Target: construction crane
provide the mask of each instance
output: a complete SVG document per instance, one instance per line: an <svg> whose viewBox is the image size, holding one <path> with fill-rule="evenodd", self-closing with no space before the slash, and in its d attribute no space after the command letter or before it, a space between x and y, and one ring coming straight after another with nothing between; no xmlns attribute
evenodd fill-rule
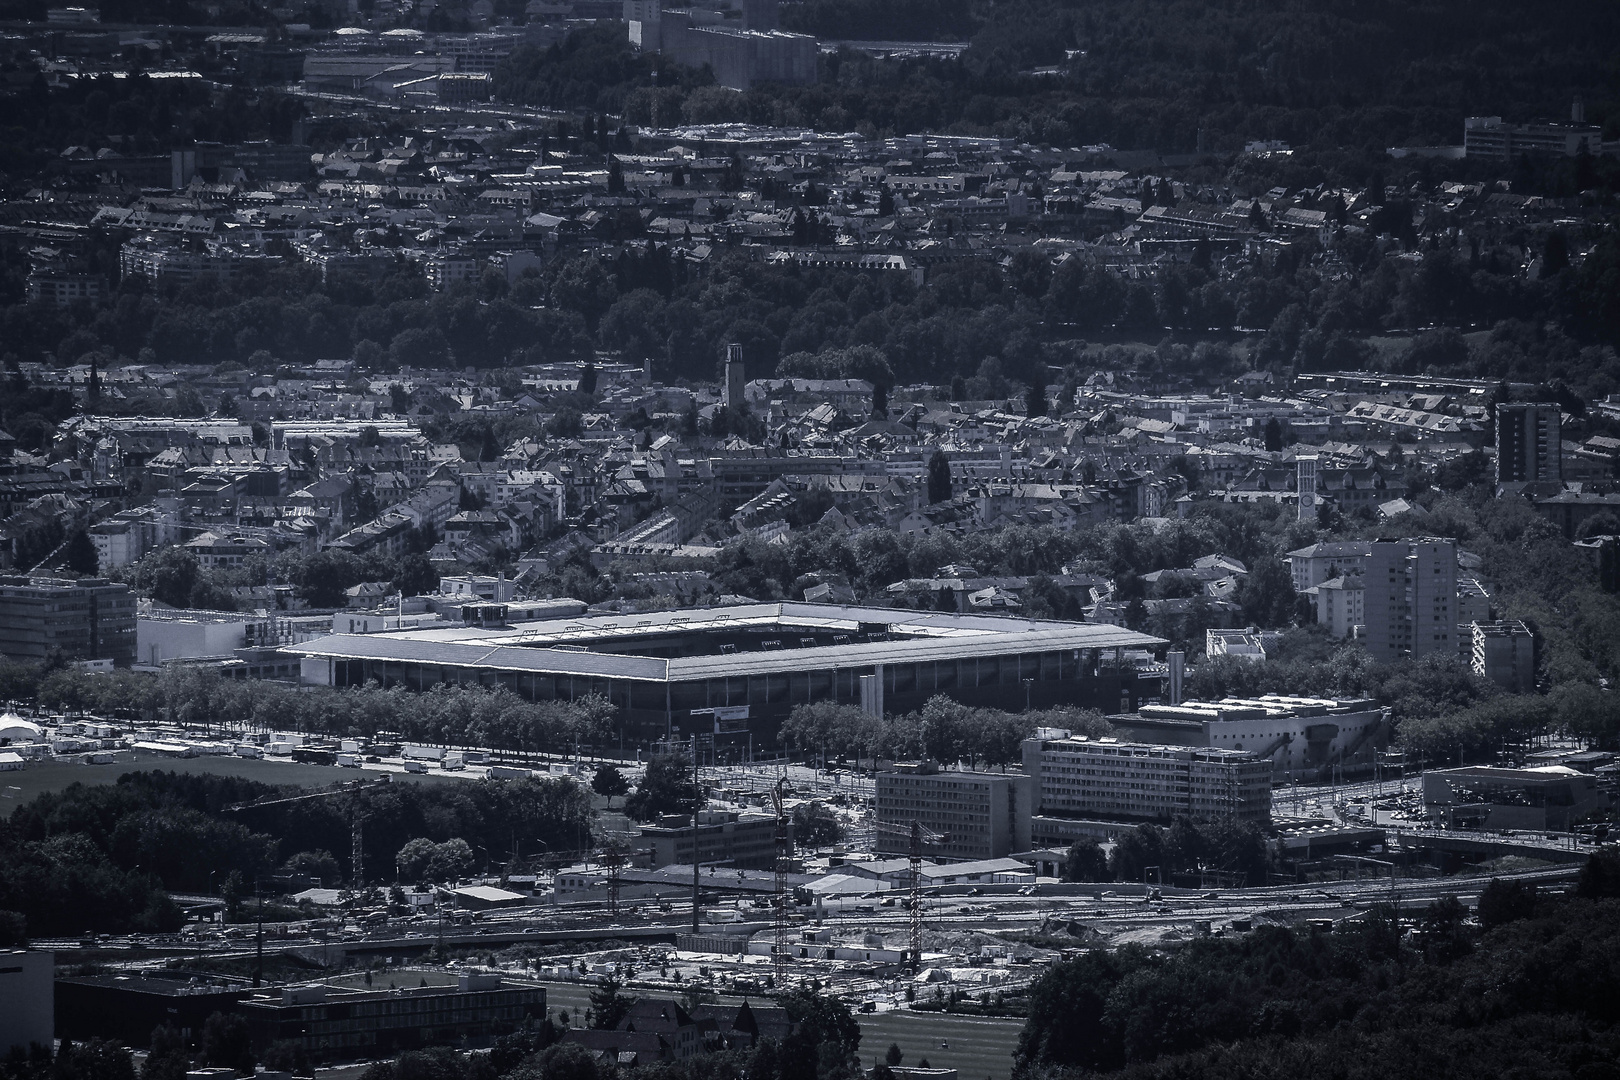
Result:
<svg viewBox="0 0 1620 1080"><path fill-rule="evenodd" d="M362 813L359 803L359 792L390 783L389 777L385 775L374 780L356 780L329 790L294 796L274 797L237 804L225 808L226 812L237 812L264 807L290 804L337 796L353 796L349 809L351 829L351 884L357 891L364 887ZM254 987L261 986L263 971L263 897L259 895L256 941L256 961ZM255 893L259 892L256 876Z"/></svg>
<svg viewBox="0 0 1620 1080"><path fill-rule="evenodd" d="M785 969L788 956L787 936L789 932L786 879L789 864L792 857L791 820L784 809L783 797L786 780L780 777L771 792L775 816L774 941L772 955L774 981L778 991L784 990Z"/></svg>
<svg viewBox="0 0 1620 1080"><path fill-rule="evenodd" d="M374 780L356 780L329 790L294 796L276 797L237 804L226 808L226 812L237 812L250 809L301 802L337 796L356 796L350 807L351 841L351 860L350 875L352 888L359 889L364 886L365 878L363 869L362 826L363 815L356 795L361 791L390 783L386 775Z"/></svg>
<svg viewBox="0 0 1620 1080"><path fill-rule="evenodd" d="M910 875L910 945L912 969L914 973L920 970L922 929L921 876L923 851L925 846L936 846L949 841L950 835L935 832L926 828L914 818L909 828L882 822L874 822L875 831L889 835L907 838Z"/></svg>

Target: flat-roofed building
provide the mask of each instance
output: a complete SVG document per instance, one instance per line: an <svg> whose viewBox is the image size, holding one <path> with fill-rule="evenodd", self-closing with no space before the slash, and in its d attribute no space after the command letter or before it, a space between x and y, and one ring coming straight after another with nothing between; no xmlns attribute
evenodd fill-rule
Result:
<svg viewBox="0 0 1620 1080"><path fill-rule="evenodd" d="M776 852L775 836L776 822L774 814L719 811L702 811L697 815L696 838L696 860L701 864L721 864L742 869L770 870L775 868ZM693 863L694 829L691 815L663 815L655 824L641 827L640 844L651 849L653 868Z"/></svg>
<svg viewBox="0 0 1620 1080"><path fill-rule="evenodd" d="M177 1030L188 1043L197 1040L208 1017L216 1012L230 1013L249 991L244 985L223 979L213 982L191 979L153 977L135 971L113 974L74 976L56 979L54 998L58 1034L65 1038L80 1040L99 1037L145 1048L154 1030L167 1025Z"/></svg>
<svg viewBox="0 0 1620 1080"><path fill-rule="evenodd" d="M880 772L875 779L874 811L879 828L873 845L878 853L908 854L912 822L946 839L925 846L924 854L933 859L969 861L1000 858L1029 847L1030 781L1024 774L941 770L926 764Z"/></svg>
<svg viewBox="0 0 1620 1080"><path fill-rule="evenodd" d="M1476 675L1489 679L1513 693L1529 693L1534 691L1536 682L1536 645L1534 635L1522 620L1492 623L1472 622L1467 628L1471 638L1471 666Z"/></svg>
<svg viewBox="0 0 1620 1080"><path fill-rule="evenodd" d="M913 712L938 693L971 705L1049 707L1060 703L1127 711L1162 694L1163 666L1137 663L1134 657L1162 649L1164 640L1110 625L793 602L556 619L526 624L442 628L328 637L287 647L301 659L305 683L343 687L378 683L425 691L443 683L500 685L531 701L569 700L595 693L617 705L626 745L700 735L740 744L771 745L781 722L795 705L823 701L860 705L877 714Z"/></svg>
<svg viewBox="0 0 1620 1080"><path fill-rule="evenodd" d="M1602 127L1575 120L1567 121L1542 120L1525 123L1506 123L1500 116L1466 117L1464 132L1464 153L1466 157L1512 161L1523 155L1565 157L1577 157L1584 153L1596 157L1602 154Z"/></svg>
<svg viewBox="0 0 1620 1080"><path fill-rule="evenodd" d="M1272 769L1271 760L1237 750L1161 745L1069 736L1067 732L1042 731L1023 744L1024 772L1032 779L1035 810L1041 817L1167 822L1180 815L1200 820L1268 821L1270 816Z"/></svg>
<svg viewBox="0 0 1620 1080"><path fill-rule="evenodd" d="M40 661L54 649L75 660L111 660L119 667L131 666L136 656L136 598L127 585L100 578L61 579L48 577L0 576L0 655L24 661Z"/></svg>
<svg viewBox="0 0 1620 1080"><path fill-rule="evenodd" d="M1389 738L1387 712L1370 699L1322 699L1265 694L1253 699L1228 698L1215 702L1188 701L1176 705L1148 704L1133 714L1120 714L1109 718L1121 736L1149 743L1205 747L1244 752L1272 761L1275 780L1324 778L1330 768L1372 767L1375 750Z"/></svg>
<svg viewBox="0 0 1620 1080"><path fill-rule="evenodd" d="M1496 404L1497 484L1524 481L1545 481L1555 483L1562 481L1561 405L1554 403L1503 402Z"/></svg>
<svg viewBox="0 0 1620 1080"><path fill-rule="evenodd" d="M274 1043L291 1043L317 1059L387 1056L402 1050L431 1045L460 1045L464 1040L484 1038L514 1030L528 1020L546 1017L546 987L533 984L506 984L497 974L462 974L455 986L405 987L386 990L353 990L324 985L291 986L243 999L238 1008L247 1021L257 1053Z"/></svg>
<svg viewBox="0 0 1620 1080"><path fill-rule="evenodd" d="M1598 777L1563 765L1518 769L1475 766L1426 772L1423 777L1424 810L1430 817L1452 825L1465 825L1483 828L1566 831L1590 815L1610 807L1610 795L1600 787Z"/></svg>

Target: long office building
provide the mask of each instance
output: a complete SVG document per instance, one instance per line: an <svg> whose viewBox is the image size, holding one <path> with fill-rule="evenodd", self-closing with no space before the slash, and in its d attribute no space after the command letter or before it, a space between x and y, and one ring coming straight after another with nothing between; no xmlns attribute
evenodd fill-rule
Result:
<svg viewBox="0 0 1620 1080"><path fill-rule="evenodd" d="M966 771L942 771L930 764L897 767L877 775L875 785L876 852L888 854L909 854L911 823L945 839L928 844L922 853L935 860L969 861L999 858L1030 848L1030 778L1021 774Z"/></svg>
<svg viewBox="0 0 1620 1080"><path fill-rule="evenodd" d="M422 1046L445 1045L511 1032L528 1021L546 1017L546 987L538 985L505 985L498 974L463 974L456 986L404 987L393 989L353 990L323 985L292 986L241 1001L238 1008L247 1021L255 1050L260 1053L273 1043L292 1044L316 1059L381 1057Z"/></svg>
<svg viewBox="0 0 1620 1080"><path fill-rule="evenodd" d="M1047 823L1049 819L1089 822L1168 822L1182 815L1198 820L1268 821L1271 807L1272 762L1267 758L1229 749L1159 745L1070 736L1067 731L1043 731L1023 744L1024 773L1031 779L1035 816L1032 826L1035 844L1062 842L1064 829Z"/></svg>
<svg viewBox="0 0 1620 1080"><path fill-rule="evenodd" d="M857 705L876 715L911 712L939 693L969 704L1014 708L1074 704L1112 712L1132 710L1162 694L1163 668L1136 661L1166 645L1163 640L1112 625L802 603L774 603L542 621L508 626L495 615L483 625L364 634L336 634L285 648L299 658L304 683L342 687L372 682L424 691L441 684L500 685L531 701L571 700L594 693L618 706L625 746L700 735L760 747L773 743L780 724L795 705L825 701Z"/></svg>
<svg viewBox="0 0 1620 1080"><path fill-rule="evenodd" d="M54 999L57 1035L69 1039L107 1038L136 1047L146 1047L155 1029L167 1026L175 1029L188 1044L199 1039L207 1018L217 1012L232 1013L250 992L244 985L222 979L214 983L193 978L166 978L147 972L122 972L115 974L72 975L55 980Z"/></svg>

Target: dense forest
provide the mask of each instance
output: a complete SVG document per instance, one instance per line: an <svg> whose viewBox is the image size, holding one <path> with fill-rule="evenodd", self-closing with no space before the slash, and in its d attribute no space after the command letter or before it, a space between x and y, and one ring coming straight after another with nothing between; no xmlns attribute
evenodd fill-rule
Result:
<svg viewBox="0 0 1620 1080"><path fill-rule="evenodd" d="M521 855L582 850L590 844L590 800L571 779L374 784L349 795L227 812L231 806L299 792L226 776L155 771L126 773L116 784L75 784L18 806L0 825L0 929L46 937L86 932L173 931L181 922L168 891L225 895L233 915L263 874L306 873L334 885L350 878L351 820L357 813L364 822L364 853L370 881L394 880L397 865L411 877L422 871L415 860L431 860L440 845L484 852L478 864L499 869Z"/></svg>
<svg viewBox="0 0 1620 1080"><path fill-rule="evenodd" d="M1147 380L1163 375L1215 386L1249 368L1319 370L1381 365L1404 371L1567 384L1569 394L1590 397L1619 391L1620 242L1605 238L1580 265L1532 282L1520 274L1523 238L1503 237L1501 250L1459 248L1436 221L1420 260L1387 261L1372 237L1346 237L1334 254L1367 272L1357 277L1327 274L1313 264L1314 242L1298 244L1273 260L1253 260L1223 270L1177 265L1155 283L1127 282L1073 258L1057 267L1024 252L1007 263L969 262L940 268L924 287L845 272L768 266L722 249L704 274L694 273L661 246L629 239L616 255L557 260L541 276L430 295L420 279L401 275L377 285L319 277L295 265L159 297L128 280L110 303L95 309L42 309L17 303L0 309L11 393L0 406L0 421L29 447L43 444L71 403L31 385L18 369L19 361L97 362L104 368L134 360L225 365L220 369L257 371L347 354L371 370L449 365L485 367L587 356L596 345L635 361L650 359L660 380L711 380L724 343L741 342L753 373L764 376L791 355L830 353L833 369L859 345L878 349L897 383L979 378L986 397L1046 377L1041 367L1136 368ZM136 388L121 400L104 397L102 411L202 413L208 406L193 393L166 399ZM1394 351L1373 349L1366 337L1438 324L1449 328L1418 333ZM1157 349L1105 348L1095 337L1163 341Z"/></svg>
<svg viewBox="0 0 1620 1080"><path fill-rule="evenodd" d="M740 95L703 88L700 79L664 71L653 86L647 72L614 59L609 37L592 47L520 51L497 75L497 93L509 100L603 111L641 122L656 111L660 123L737 121L897 134L931 131L1002 136L1037 144L1072 146L1106 143L1121 149L1238 151L1248 139L1273 139L1360 157L1395 145L1457 143L1466 115L1567 117L1574 95L1584 95L1589 118L1604 124L1620 102L1612 42L1620 39L1620 13L1601 0L1583 0L1528 17L1522 5L1506 0L1464 3L1460 0L1328 2L1197 3L1192 0L1020 0L1014 3L891 4L878 0L804 0L783 5L783 27L831 39L953 39L971 42L960 60L871 60L850 52L829 56L816 86L761 86Z"/></svg>
<svg viewBox="0 0 1620 1080"><path fill-rule="evenodd" d="M1591 859L1572 898L1536 894L1535 887L1495 880L1482 891L1475 921L1457 900L1446 898L1413 910L1382 906L1331 931L1265 925L1240 936L1194 940L1170 954L1133 947L1087 953L1045 971L1030 989L1031 1012L1017 1051L1016 1077L1077 1077L1103 1072L1130 1078L1333 1076L1351 1080L1418 1075L1613 1078L1620 1070L1616 1007L1620 1000L1620 860L1609 852Z"/></svg>

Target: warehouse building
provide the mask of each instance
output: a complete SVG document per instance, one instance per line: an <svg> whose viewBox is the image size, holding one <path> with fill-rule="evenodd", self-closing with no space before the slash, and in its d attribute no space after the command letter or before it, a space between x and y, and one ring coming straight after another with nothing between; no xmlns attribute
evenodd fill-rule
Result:
<svg viewBox="0 0 1620 1080"><path fill-rule="evenodd" d="M571 700L595 693L618 706L625 746L703 734L736 745L770 746L782 721L797 704L826 701L857 705L876 715L913 711L937 693L971 704L1013 708L1070 704L1126 712L1159 698L1165 671L1150 656L1166 642L1122 627L1008 617L800 603L772 603L544 621L526 624L451 627L358 635L338 634L288 647L285 652L299 657L304 683L342 687L376 682L422 691L444 683L502 686L531 701Z"/></svg>

